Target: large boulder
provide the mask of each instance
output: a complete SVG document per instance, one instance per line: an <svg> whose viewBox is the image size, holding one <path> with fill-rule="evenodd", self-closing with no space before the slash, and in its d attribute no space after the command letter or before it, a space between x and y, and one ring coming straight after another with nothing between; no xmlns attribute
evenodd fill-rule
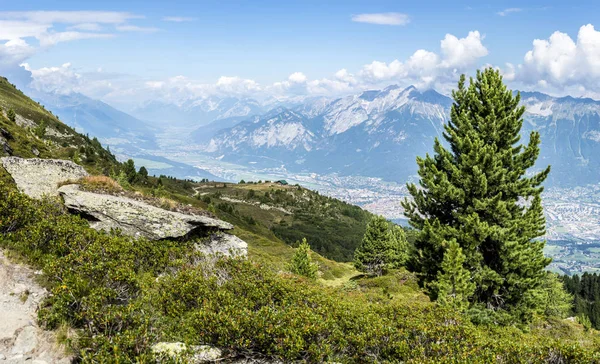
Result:
<svg viewBox="0 0 600 364"><path fill-rule="evenodd" d="M65 205L71 212L79 214L90 221L90 226L95 229L109 231L113 229L119 229L125 234L138 237L143 237L153 240L168 238L178 238L198 233L207 233L232 229L233 225L224 221L205 216L183 214L162 209L143 202L125 197L94 193L81 190L78 185L70 184L61 187L57 190L64 200Z"/></svg>
<svg viewBox="0 0 600 364"><path fill-rule="evenodd" d="M206 255L241 256L246 256L248 246L245 241L233 235L220 232L211 235L210 239L206 242L197 244L196 247L199 251Z"/></svg>
<svg viewBox="0 0 600 364"><path fill-rule="evenodd" d="M71 161L66 160L44 159L35 158L29 159L25 159L17 157L4 157L0 159L3 166L12 177L19 189L24 193L33 198L40 198L45 195L54 196L58 195L57 189L59 183L70 180L77 180L88 175L84 168Z"/></svg>

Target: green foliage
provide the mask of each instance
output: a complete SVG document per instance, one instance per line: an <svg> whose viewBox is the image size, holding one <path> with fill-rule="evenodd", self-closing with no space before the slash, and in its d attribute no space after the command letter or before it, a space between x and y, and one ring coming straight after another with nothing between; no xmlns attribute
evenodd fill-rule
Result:
<svg viewBox="0 0 600 364"><path fill-rule="evenodd" d="M137 174L135 165L133 160L129 159L124 163L123 167L123 171L127 180L128 183L131 184L135 182L137 177Z"/></svg>
<svg viewBox="0 0 600 364"><path fill-rule="evenodd" d="M44 138L45 134L46 134L47 122L44 120L42 120L37 126L34 130L35 135L39 138Z"/></svg>
<svg viewBox="0 0 600 364"><path fill-rule="evenodd" d="M582 325L586 331L589 331L591 329L592 325L592 324L588 316L582 313L581 313L576 316L577 318L578 323Z"/></svg>
<svg viewBox="0 0 600 364"><path fill-rule="evenodd" d="M477 286L471 301L493 309L511 311L518 320L529 321L541 303L533 293L542 283L546 275L544 268L551 262L542 252L545 242L537 239L545 233L545 223L541 202L542 183L550 171L549 167L536 174L526 175L526 171L534 165L539 153L540 135L532 131L527 145L518 144L525 108L518 106L520 98L506 88L498 71L489 68L479 72L467 87L463 74L453 95L454 101L451 111L451 119L445 126L444 137L450 146L447 150L437 138L434 147L435 155L417 159L421 188L409 183L408 188L413 200L403 202L410 225L418 231L415 241L416 252L411 262L412 268L419 272L422 285L436 280L448 242L456 240L466 258L465 265ZM520 204L523 199L528 204Z"/></svg>
<svg viewBox="0 0 600 364"><path fill-rule="evenodd" d="M550 317L566 318L572 312L573 304L573 296L566 291L563 283L556 273L547 272L547 273L541 284L536 290L539 297L535 298L542 304L538 306L539 314Z"/></svg>
<svg viewBox="0 0 600 364"><path fill-rule="evenodd" d="M10 121L15 122L16 120L16 115L15 111L11 108L10 108L7 113L7 117Z"/></svg>
<svg viewBox="0 0 600 364"><path fill-rule="evenodd" d="M304 238L301 243L295 251L289 266L290 271L295 274L303 276L315 280L318 276L318 265L312 262L310 255L310 246Z"/></svg>
<svg viewBox="0 0 600 364"><path fill-rule="evenodd" d="M105 234L89 229L86 222L65 212L60 204L51 200L33 201L9 186L0 185L0 247L17 252L31 264L42 269L47 286L52 294L43 302L39 314L40 321L50 329L67 324L77 330L78 337L71 342L78 362L155 362L150 347L158 341L181 341L189 345L213 345L223 349L230 358L249 355L282 360L314 362L334 361L345 362L519 362L540 363L549 361L590 363L599 360L598 354L566 339L561 341L509 329L478 329L454 311L420 302L373 301L356 290L349 291L329 289L311 281L279 274L268 268L241 259L206 260L194 253L193 242L148 241L112 234ZM387 295L398 294L387 282L387 277L378 277L388 288Z"/></svg>
<svg viewBox="0 0 600 364"><path fill-rule="evenodd" d="M391 224L382 216L374 216L367 226L364 236L361 243L356 250L354 254L354 263L356 268L361 271L381 275L388 269L401 266L405 262L408 252L408 245L404 233L401 229Z"/></svg>
<svg viewBox="0 0 600 364"><path fill-rule="evenodd" d="M596 273L591 274L587 272L580 276L576 275L571 277L567 276L562 277L566 290L573 295L573 313L576 315L583 315L589 318L589 319L593 328L600 329L600 276Z"/></svg>
<svg viewBox="0 0 600 364"><path fill-rule="evenodd" d="M475 290L475 285L472 281L471 274L464 266L466 258L457 242L453 240L448 244L437 279L429 284L429 288L433 290L433 294L441 305L453 307L461 311L467 309L469 305L469 300Z"/></svg>

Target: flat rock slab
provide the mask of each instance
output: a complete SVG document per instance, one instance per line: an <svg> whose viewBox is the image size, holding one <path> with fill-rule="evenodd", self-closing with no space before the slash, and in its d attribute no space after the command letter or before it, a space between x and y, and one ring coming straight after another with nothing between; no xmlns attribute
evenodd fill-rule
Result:
<svg viewBox="0 0 600 364"><path fill-rule="evenodd" d="M94 193L81 190L78 185L73 184L60 187L58 191L62 197L66 206L71 212L80 214L88 219L91 227L97 230L108 231L119 228L124 234L137 237L144 237L152 240L183 237L191 233L195 230L205 231L216 230L228 230L233 229L233 225L224 221L205 216L183 214L162 209L143 202L125 197Z"/></svg>
<svg viewBox="0 0 600 364"><path fill-rule="evenodd" d="M3 166L12 177L20 191L33 198L41 198L45 195L53 196L57 196L58 184L69 180L77 180L88 175L84 168L71 161L66 160L44 159L35 158L29 159L25 159L17 157L4 157L0 159Z"/></svg>

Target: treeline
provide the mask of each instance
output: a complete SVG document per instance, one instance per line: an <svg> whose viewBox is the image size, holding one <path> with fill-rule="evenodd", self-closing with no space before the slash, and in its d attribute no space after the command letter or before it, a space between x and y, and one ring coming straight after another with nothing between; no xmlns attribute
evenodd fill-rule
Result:
<svg viewBox="0 0 600 364"><path fill-rule="evenodd" d="M578 317L582 321L586 321L586 317L590 322L592 327L596 329L600 329L600 276L596 273L591 274L586 272L582 275L564 276L562 278L566 290L573 295L573 314Z"/></svg>

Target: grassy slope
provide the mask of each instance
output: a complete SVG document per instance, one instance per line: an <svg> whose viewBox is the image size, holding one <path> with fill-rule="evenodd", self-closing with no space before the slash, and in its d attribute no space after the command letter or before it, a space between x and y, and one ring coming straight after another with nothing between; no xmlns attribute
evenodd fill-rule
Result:
<svg viewBox="0 0 600 364"><path fill-rule="evenodd" d="M91 173L100 173L118 165L117 161L114 156L103 148L97 140L92 139L77 132L63 123L55 116L41 105L29 98L5 79L0 77L0 106L3 111L0 115L0 127L6 130L13 136L8 142L13 151L13 155L25 158L37 157L33 150L37 150L40 158L50 158L71 159L83 165ZM17 115L27 120L31 125L20 126L6 117L8 109L13 109ZM36 134L36 130L43 121L47 127L41 137ZM0 156L5 155L4 151L0 149Z"/></svg>

